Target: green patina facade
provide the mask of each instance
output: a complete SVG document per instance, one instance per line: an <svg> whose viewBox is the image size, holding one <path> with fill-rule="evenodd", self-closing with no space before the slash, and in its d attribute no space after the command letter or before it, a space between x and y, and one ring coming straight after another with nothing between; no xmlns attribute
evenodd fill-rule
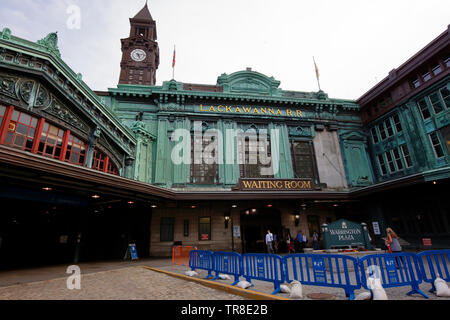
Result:
<svg viewBox="0 0 450 320"><path fill-rule="evenodd" d="M159 62L159 52L148 48L146 66L133 59L133 52L146 48L135 48L136 44L147 42L157 49L156 38L142 39L151 29L141 29L141 24L155 25L146 8L132 20L132 34L122 42L123 60L120 85L105 92L94 92L83 82L81 74L70 69L61 58L56 32L36 42L15 38L6 27L0 34L0 97L3 106L10 105L66 129L75 134L88 145L84 167L91 168L95 150L103 151L117 167L122 182L145 189L140 200L150 214L150 254L167 256L174 242L215 250L259 250L257 240L270 226L283 238L308 229L310 237L325 224L333 226L332 221L343 218L368 224L361 227L361 238L344 244L371 247L367 232L373 233L372 222L377 222L381 229L375 240L380 242L386 227L394 225L396 230L408 225L410 238L417 238L413 226L422 227L421 221L413 220L428 213L443 222L434 223L444 242L448 240L450 231L446 213L450 212L449 202L433 190L427 189L429 181L446 182L450 175L450 77L447 67L443 66L440 78L419 92L407 96L386 112L366 122L363 118L362 104L352 100L330 98L325 92L284 91L279 80L249 69L220 75L216 83L207 85L184 83L175 80L165 81L160 86L139 84L143 78L153 79ZM257 175L238 160L246 151L236 136L237 131L247 134L263 135L267 131L272 163L277 163L277 169L272 176ZM195 154L196 132L204 134L213 129L219 133L216 166L202 167L192 162ZM179 149L182 141L177 132L189 132L189 149ZM430 205L420 207L409 199L423 196ZM322 230L326 248L332 246L331 235ZM190 161L178 163L173 159L174 152ZM342 226L343 219L335 223Z"/></svg>
<svg viewBox="0 0 450 320"><path fill-rule="evenodd" d="M290 141L296 139L313 142L319 132L336 132L342 152L349 187L366 186L373 182L367 151L367 139L358 116L359 106L352 101L348 100L330 99L324 92L312 93L285 91L279 88L280 83L273 78L250 70L245 70L228 75L223 74L218 79L216 88L220 88L220 92L213 92L186 90L182 83L173 80L165 82L160 86L119 85L116 89L110 89L107 96L102 96L103 101L116 113L124 123L136 133L137 143L133 177L141 181L167 187L205 187L190 183L190 165L174 165L169 157L176 142L170 140L170 135L177 129L193 130L194 121L200 121L206 126L212 125L224 135L223 150L237 145L235 141L228 141L225 133L227 129L240 129L245 130L255 128L279 129L279 172L273 177L280 179L294 179ZM234 164L219 165L218 183L209 187L222 188L229 188L238 184L240 176L237 160ZM327 182L316 180L317 185ZM339 188L346 189L345 182ZM325 154L332 151L325 149Z"/></svg>

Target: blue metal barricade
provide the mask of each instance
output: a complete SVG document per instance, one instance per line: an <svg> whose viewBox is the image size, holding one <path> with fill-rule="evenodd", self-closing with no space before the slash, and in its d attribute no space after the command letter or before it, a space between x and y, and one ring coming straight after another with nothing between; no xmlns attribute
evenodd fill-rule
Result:
<svg viewBox="0 0 450 320"><path fill-rule="evenodd" d="M434 282L438 276L445 281L450 282L450 250L432 250L419 253L417 256L422 276L423 281L431 284L433 286L429 292L434 292L435 290Z"/></svg>
<svg viewBox="0 0 450 320"><path fill-rule="evenodd" d="M212 272L214 269L214 252L210 251L194 250L190 252L189 257L190 255L189 262L189 266L192 270L199 269L205 270L208 271L208 275L204 278L207 279L213 277Z"/></svg>
<svg viewBox="0 0 450 320"><path fill-rule="evenodd" d="M213 280L219 279L219 274L226 274L233 275L235 279L232 285L236 285L239 281L239 278L242 273L241 270L241 255L237 253L233 252L214 252L214 271L216 275Z"/></svg>
<svg viewBox="0 0 450 320"><path fill-rule="evenodd" d="M286 282L290 282L295 279L305 285L341 288L345 290L346 295L350 300L354 300L354 290L361 289L361 283L357 259L353 257L342 255L314 254L293 254L284 257L284 273Z"/></svg>
<svg viewBox="0 0 450 320"><path fill-rule="evenodd" d="M409 295L419 293L426 298L428 297L419 287L419 285L422 281L422 276L417 257L415 254L407 253L390 253L384 254L369 255L358 259L360 268L361 278L361 283L363 287L370 290L370 286L368 285L368 281L375 279L380 282L381 286L384 288L388 288L406 286L411 286L412 290L406 294Z"/></svg>
<svg viewBox="0 0 450 320"><path fill-rule="evenodd" d="M241 256L242 258L242 269L243 273L242 275L250 284L252 279L264 281L273 282L274 284L274 290L272 294L280 293L280 285L284 280L283 265L283 261L281 257L277 255L269 254L245 254Z"/></svg>

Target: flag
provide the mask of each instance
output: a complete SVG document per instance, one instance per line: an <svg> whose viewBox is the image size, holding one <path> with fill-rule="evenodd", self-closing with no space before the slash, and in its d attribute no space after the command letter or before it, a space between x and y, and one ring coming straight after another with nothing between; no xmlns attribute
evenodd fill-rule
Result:
<svg viewBox="0 0 450 320"><path fill-rule="evenodd" d="M319 79L320 75L318 67L315 61L314 56L313 58L314 63L315 67L315 70L317 79Z"/></svg>
<svg viewBox="0 0 450 320"><path fill-rule="evenodd" d="M175 47L174 45L173 59L172 68L176 67L175 66L176 60L176 52Z"/></svg>

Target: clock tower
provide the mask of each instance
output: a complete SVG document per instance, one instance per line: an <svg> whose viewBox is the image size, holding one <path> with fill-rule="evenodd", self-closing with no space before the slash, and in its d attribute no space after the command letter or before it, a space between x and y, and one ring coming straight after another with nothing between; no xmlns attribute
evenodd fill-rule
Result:
<svg viewBox="0 0 450 320"><path fill-rule="evenodd" d="M121 40L122 50L121 71L120 73L119 84L152 85L156 85L156 71L159 65L159 47L157 41L156 23L153 19L146 4L142 10L134 17L130 19L130 34L128 38Z"/></svg>

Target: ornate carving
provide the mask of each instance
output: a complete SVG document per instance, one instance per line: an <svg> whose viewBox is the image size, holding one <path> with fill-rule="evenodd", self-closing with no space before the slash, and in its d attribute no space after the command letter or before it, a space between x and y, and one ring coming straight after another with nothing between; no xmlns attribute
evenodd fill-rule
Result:
<svg viewBox="0 0 450 320"><path fill-rule="evenodd" d="M11 31L10 29L5 27L2 31L1 39L8 40L12 39L11 38Z"/></svg>
<svg viewBox="0 0 450 320"><path fill-rule="evenodd" d="M291 136L306 137L311 137L312 135L311 128L309 127L301 127L300 126L293 128L289 128L289 132Z"/></svg>
<svg viewBox="0 0 450 320"><path fill-rule="evenodd" d="M44 87L40 85L38 91L35 102L35 106L38 107L42 107L44 108L49 106L51 101L51 98L48 92Z"/></svg>
<svg viewBox="0 0 450 320"><path fill-rule="evenodd" d="M163 111L184 111L184 106L180 105L176 103L168 103L162 104L163 103L159 104L159 109Z"/></svg>
<svg viewBox="0 0 450 320"><path fill-rule="evenodd" d="M0 75L0 93L9 97L17 99L17 95L15 91L15 87L18 80L18 78L8 77L9 76Z"/></svg>
<svg viewBox="0 0 450 320"><path fill-rule="evenodd" d="M42 39L37 41L37 43L47 48L50 52L56 54L59 58L61 55L58 46L58 37L56 31L55 33L51 33L46 36L46 37Z"/></svg>
<svg viewBox="0 0 450 320"><path fill-rule="evenodd" d="M45 111L55 116L77 128L85 132L88 132L89 130L88 126L83 123L82 121L69 110L53 97L52 97L50 105Z"/></svg>
<svg viewBox="0 0 450 320"><path fill-rule="evenodd" d="M19 92L20 96L27 104L29 103L32 92L35 82L31 80L21 80L19 86Z"/></svg>

